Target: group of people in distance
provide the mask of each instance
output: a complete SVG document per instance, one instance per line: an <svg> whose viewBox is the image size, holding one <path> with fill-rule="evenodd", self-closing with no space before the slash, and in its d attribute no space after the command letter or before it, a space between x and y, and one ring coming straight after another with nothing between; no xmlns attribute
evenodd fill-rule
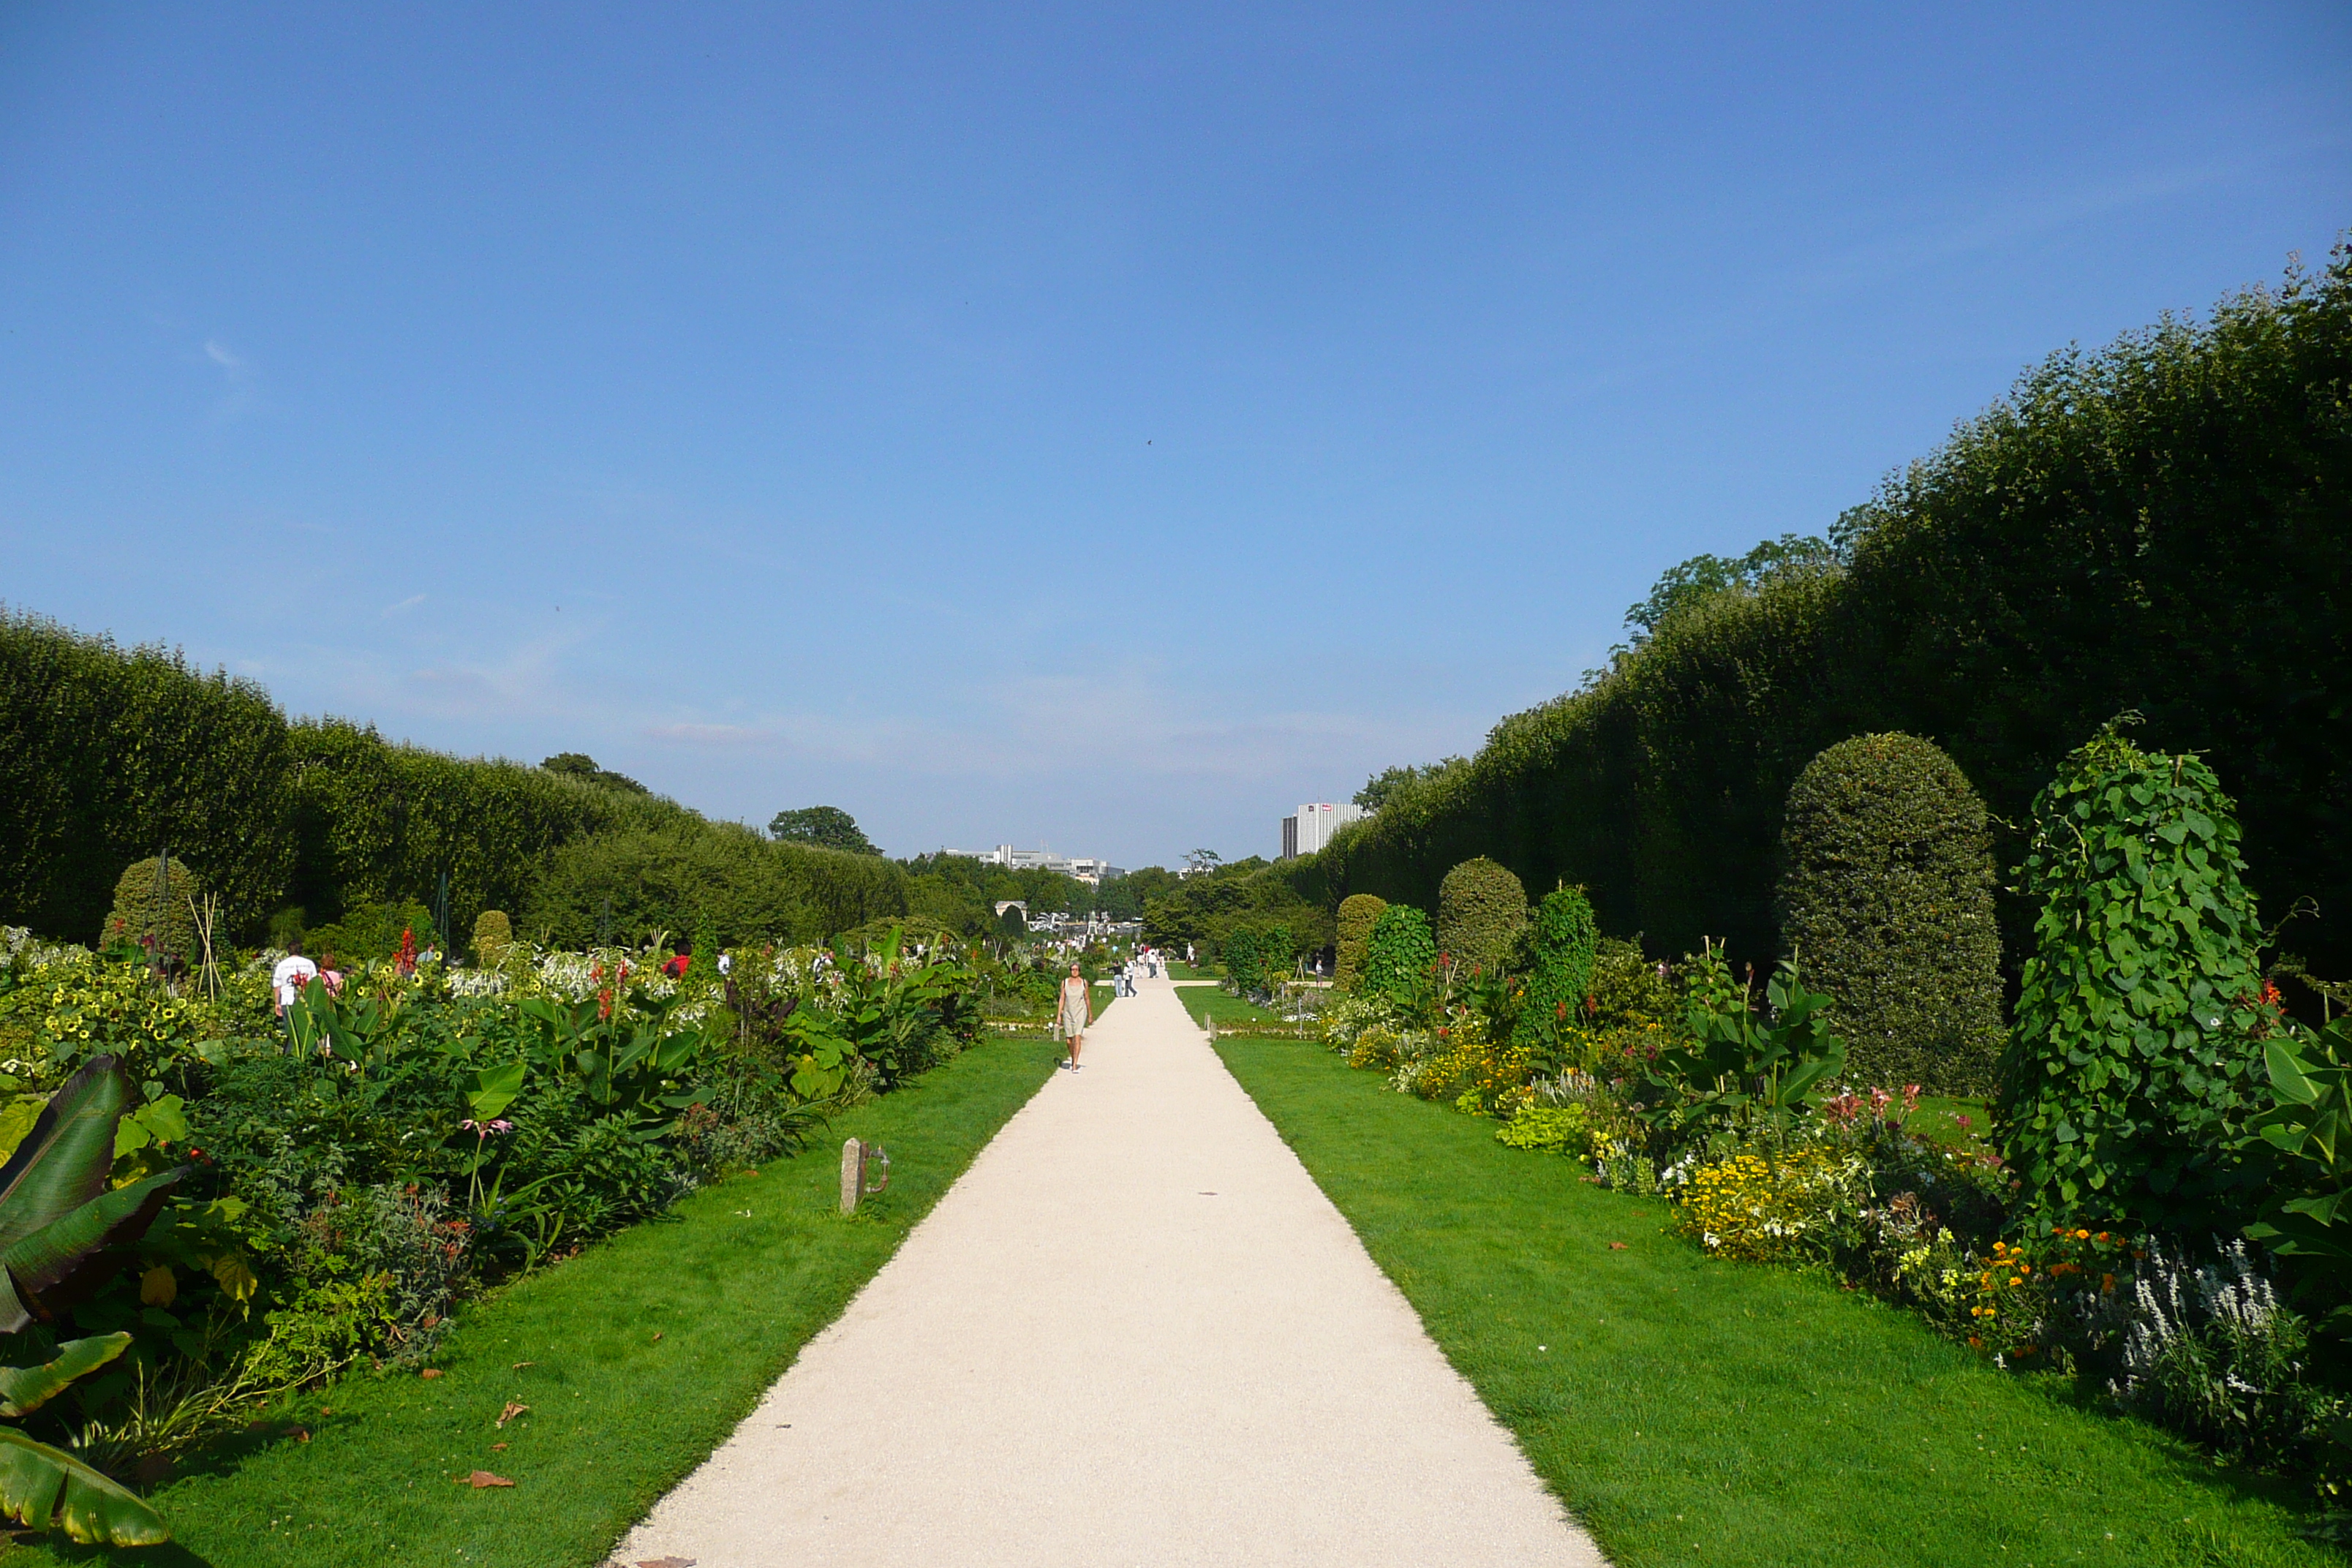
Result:
<svg viewBox="0 0 2352 1568"><path fill-rule="evenodd" d="M1069 1055L1062 1066L1066 1070L1077 1071L1084 1033L1094 1018L1090 988L1077 963L1072 962L1067 977L1061 985L1054 1026L1055 1035L1067 1042ZM1165 967L1162 956L1155 948L1140 948L1113 973L1115 996L1133 996L1137 977L1161 979Z"/></svg>

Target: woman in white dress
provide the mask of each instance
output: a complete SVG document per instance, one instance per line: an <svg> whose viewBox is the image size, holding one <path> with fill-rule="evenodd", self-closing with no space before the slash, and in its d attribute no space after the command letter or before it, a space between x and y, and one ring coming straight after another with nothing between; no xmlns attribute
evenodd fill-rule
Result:
<svg viewBox="0 0 2352 1568"><path fill-rule="evenodd" d="M1069 975L1061 984L1055 1021L1055 1034L1068 1041L1069 1058L1065 1066L1070 1070L1078 1070L1083 1031L1091 1023L1091 993L1078 964L1075 962L1070 965Z"/></svg>

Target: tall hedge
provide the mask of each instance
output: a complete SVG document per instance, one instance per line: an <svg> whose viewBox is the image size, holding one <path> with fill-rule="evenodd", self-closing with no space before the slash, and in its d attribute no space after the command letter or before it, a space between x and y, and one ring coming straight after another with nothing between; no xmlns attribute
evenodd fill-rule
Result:
<svg viewBox="0 0 2352 1568"><path fill-rule="evenodd" d="M1458 966L1493 970L1511 952L1528 922L1528 905L1524 886L1517 876L1494 860L1480 857L1455 866L1440 883L1435 938L1440 952Z"/></svg>
<svg viewBox="0 0 2352 1568"><path fill-rule="evenodd" d="M1370 935L1359 993L1367 995L1381 995L1401 999L1412 996L1427 984L1438 952L1426 917L1420 910L1405 904L1391 904L1379 914Z"/></svg>
<svg viewBox="0 0 2352 1568"><path fill-rule="evenodd" d="M2238 1160L2251 1115L2270 1102L2260 1039L2275 1023L2263 1001L2255 900L2244 884L2232 805L2210 766L2192 754L2147 756L2110 727L2075 752L2034 805L2032 842L2024 865L2025 889L2040 905L2002 1078L2004 1153L2032 1207L2063 1217L2123 1218L2168 1228L2216 1224L2249 1172Z"/></svg>
<svg viewBox="0 0 2352 1568"><path fill-rule="evenodd" d="M747 929L818 936L906 910L904 870L877 858L764 844L747 829L711 823L672 801L502 760L466 759L385 741L373 729L337 720L289 721L257 685L191 668L181 655L76 633L35 616L0 610L0 923L25 924L44 934L88 942L99 934L123 866L163 850L190 864L222 901L220 940L257 940L274 910L298 903L314 924L331 922L362 903L437 900L446 875L451 928L463 931L484 909L525 910L562 851L610 837L642 843L665 832L694 840L706 868L736 858L721 880L743 898L774 896L774 908L744 915ZM618 847L570 867L563 886L577 891L589 867L625 859Z"/></svg>
<svg viewBox="0 0 2352 1568"><path fill-rule="evenodd" d="M2000 950L1994 907L1995 875L1986 808L1956 763L1932 742L1899 733L1858 736L1824 750L1801 773L1789 794L1782 837L1781 942L1809 984L1835 998L1834 1023L1848 1047L1848 1072L1856 1081L1891 1087L1916 1082L1934 1093L1979 1093L1990 1087L2002 1043Z"/></svg>
<svg viewBox="0 0 2352 1568"><path fill-rule="evenodd" d="M1486 854L1533 885L1584 884L1605 929L1644 930L1657 952L1693 951L1710 933L1761 963L1776 951L1780 812L1790 784L1821 750L1855 733L1897 731L1934 740L1968 773L1998 822L2024 823L2034 795L2080 738L2119 710L2138 709L2164 749L2203 753L2239 790L2247 854L2278 908L2308 895L2326 911L2352 907L2352 531L2343 524L2352 462L2352 259L2340 250L2325 273L2225 300L2208 321L2174 320L2091 353L2066 351L2023 375L2009 396L1889 480L1837 531L1843 565L1801 564L1676 609L1588 689L1502 721L1472 763L1399 791L1374 817L1280 874L1331 901L1358 891L1428 905L1448 867ZM2352 973L2352 920L2329 917L2297 936L2320 973ZM2024 952L2033 911L2010 899L2000 905L2008 951ZM2016 831L1996 827L1996 856L2012 865L2025 848Z"/></svg>
<svg viewBox="0 0 2352 1568"><path fill-rule="evenodd" d="M1354 991L1361 970L1370 932L1386 902L1374 895L1357 893L1340 901L1336 920L1335 989L1343 993Z"/></svg>
<svg viewBox="0 0 2352 1568"><path fill-rule="evenodd" d="M266 693L251 682L193 669L180 654L155 648L122 649L107 637L80 636L37 616L0 609L0 921L77 942L92 942L110 910L116 882L126 865L165 850L195 867L222 902L222 935L266 917L283 893L295 864L290 757L286 722Z"/></svg>

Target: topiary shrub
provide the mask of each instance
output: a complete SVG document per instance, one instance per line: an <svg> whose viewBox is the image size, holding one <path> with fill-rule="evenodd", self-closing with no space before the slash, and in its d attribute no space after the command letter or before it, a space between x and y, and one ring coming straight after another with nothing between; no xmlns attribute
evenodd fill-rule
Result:
<svg viewBox="0 0 2352 1568"><path fill-rule="evenodd" d="M1546 895L1535 913L1528 934L1530 956L1526 991L1512 1039L1548 1068L1554 1066L1561 1031L1577 1022L1591 992L1600 935L1591 905L1580 889L1568 888Z"/></svg>
<svg viewBox="0 0 2352 1568"><path fill-rule="evenodd" d="M2245 1170L2233 1153L2264 1095L2261 1037L2278 1024L2274 1005L2263 1000L2254 898L2243 885L2232 804L2198 756L2142 754L2110 726L2072 755L2034 803L2032 842L2023 868L2024 891L2042 900L2033 954L2024 962L2012 1043L2001 1070L2003 1155L2022 1184L2021 1203L2040 1214L2131 1219L2165 1228L2210 1225L2236 1229L2226 1211Z"/></svg>
<svg viewBox="0 0 2352 1568"><path fill-rule="evenodd" d="M159 882L160 856L134 862L118 879L112 910L101 929L100 946L126 945L142 947L151 934L159 952L192 963L199 957L199 943L190 901L202 892L194 875L178 859L173 858Z"/></svg>
<svg viewBox="0 0 2352 1568"><path fill-rule="evenodd" d="M473 950L478 961L486 964L495 964L513 941L509 917L500 910L488 910L478 915L473 927Z"/></svg>
<svg viewBox="0 0 2352 1568"><path fill-rule="evenodd" d="M1437 952L1425 914L1410 905L1390 904L1379 914L1370 934L1358 993L1368 996L1380 995L1401 1001L1410 1000L1426 985Z"/></svg>
<svg viewBox="0 0 2352 1568"><path fill-rule="evenodd" d="M1520 879L1498 863L1481 856L1455 866L1442 881L1439 892L1436 940L1439 950L1459 967L1493 969L1509 953L1528 922L1528 901Z"/></svg>
<svg viewBox="0 0 2352 1568"><path fill-rule="evenodd" d="M1914 1083L1937 1093L1981 1092L1991 1085L2001 1047L2000 942L1993 900L1995 878L1986 807L1957 764L1935 744L1908 734L1857 736L1819 752L1789 790L1782 837L1784 868L1780 894L1782 951L1797 957L1808 980L1835 998L1835 1027L1849 1047L1848 1071L1857 1081L1890 1087Z"/></svg>
<svg viewBox="0 0 2352 1568"><path fill-rule="evenodd" d="M1244 995L1265 988L1259 940L1256 934L1245 928L1237 928L1228 933L1223 942L1221 956L1227 978L1237 994Z"/></svg>
<svg viewBox="0 0 2352 1568"><path fill-rule="evenodd" d="M1370 932L1381 913L1388 907L1386 901L1371 894L1354 894L1342 900L1338 910L1334 987L1343 993L1354 992L1360 975Z"/></svg>

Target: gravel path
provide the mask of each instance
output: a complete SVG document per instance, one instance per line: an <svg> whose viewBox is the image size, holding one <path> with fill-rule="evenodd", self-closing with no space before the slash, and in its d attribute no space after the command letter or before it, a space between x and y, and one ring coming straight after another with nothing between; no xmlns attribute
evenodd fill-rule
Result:
<svg viewBox="0 0 2352 1568"><path fill-rule="evenodd" d="M1088 1032L1081 1071L1058 1073L1005 1128L835 1324L815 1339L743 1426L633 1533L615 1560L691 1559L704 1568L908 1564L1310 1564L1601 1568L1603 1559L1557 1504L1184 1014L1169 982L1145 982Z"/></svg>

